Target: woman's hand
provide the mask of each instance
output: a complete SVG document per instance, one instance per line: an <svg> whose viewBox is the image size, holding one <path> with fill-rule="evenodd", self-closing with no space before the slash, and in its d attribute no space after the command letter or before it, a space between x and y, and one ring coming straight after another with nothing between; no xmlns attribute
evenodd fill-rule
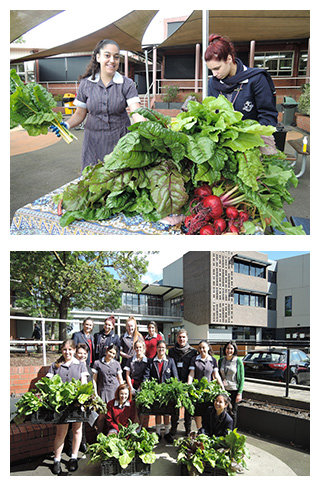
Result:
<svg viewBox="0 0 320 490"><path fill-rule="evenodd" d="M236 396L235 402L238 403L242 400L242 393L238 393Z"/></svg>

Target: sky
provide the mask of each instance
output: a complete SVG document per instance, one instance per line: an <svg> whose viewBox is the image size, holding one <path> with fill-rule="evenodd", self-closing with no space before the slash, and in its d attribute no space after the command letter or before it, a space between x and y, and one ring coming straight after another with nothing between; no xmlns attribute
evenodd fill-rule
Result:
<svg viewBox="0 0 320 490"><path fill-rule="evenodd" d="M156 254L148 256L149 265L147 274L143 276L142 281L149 284L155 281L162 279L162 274L163 268L172 263L176 260L183 256L183 254L187 253L188 249L181 249L179 246L179 249L175 249L163 250ZM281 260L279 259L310 253L307 251L261 251L268 255L268 260Z"/></svg>
<svg viewBox="0 0 320 490"><path fill-rule="evenodd" d="M71 9L67 9L33 29L23 35L26 47L37 47L42 49L54 47L79 38L106 26L128 14L131 10L123 8L116 8L112 7L112 11L107 9L104 15L97 15L97 9L86 9L84 21L84 13L82 8ZM153 20L146 32L143 42L144 44L153 43L159 43L163 41L163 19L178 16L190 15L192 9L178 7L160 10Z"/></svg>

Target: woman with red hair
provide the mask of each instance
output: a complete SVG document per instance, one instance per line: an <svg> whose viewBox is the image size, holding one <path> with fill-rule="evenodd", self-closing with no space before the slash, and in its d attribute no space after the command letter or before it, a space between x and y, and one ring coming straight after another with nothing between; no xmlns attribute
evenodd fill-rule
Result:
<svg viewBox="0 0 320 490"><path fill-rule="evenodd" d="M264 70L256 68L250 68L244 65L240 59L236 57L236 52L232 43L226 38L212 33L209 38L209 44L204 56L207 65L214 75L210 78L208 86L208 96L212 96L217 97L221 94L227 98L233 105L235 110L243 113L243 119L252 119L257 121L263 125L271 125L276 127L278 114L276 107L275 88L271 78L268 72Z"/></svg>

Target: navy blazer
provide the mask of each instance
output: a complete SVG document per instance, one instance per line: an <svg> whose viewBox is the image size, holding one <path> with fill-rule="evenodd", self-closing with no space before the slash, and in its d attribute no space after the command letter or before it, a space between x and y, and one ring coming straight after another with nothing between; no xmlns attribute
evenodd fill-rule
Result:
<svg viewBox="0 0 320 490"><path fill-rule="evenodd" d="M88 366L89 365L90 365L94 362L95 358L94 354L95 350L94 338L90 333L89 338L91 339L92 345L92 358L90 363L90 348L88 340L85 333L84 334L84 330L79 331L81 332L75 332L72 337L72 339L75 343L77 345L81 343L85 343L88 346L89 350L89 354L86 362Z"/></svg>
<svg viewBox="0 0 320 490"><path fill-rule="evenodd" d="M203 433L209 436L218 436L216 437L226 436L229 430L233 431L233 420L231 416L224 410L218 417L214 406L209 406L202 417L202 425L201 429L199 429L198 433Z"/></svg>
<svg viewBox="0 0 320 490"><path fill-rule="evenodd" d="M149 379L157 379L159 383L165 382L167 380L171 378L175 378L179 379L177 368L175 363L173 359L168 357L163 361L164 363L162 370L161 377L160 376L158 366L158 362L155 360L157 356L156 355L154 359L149 359L149 371L150 369Z"/></svg>

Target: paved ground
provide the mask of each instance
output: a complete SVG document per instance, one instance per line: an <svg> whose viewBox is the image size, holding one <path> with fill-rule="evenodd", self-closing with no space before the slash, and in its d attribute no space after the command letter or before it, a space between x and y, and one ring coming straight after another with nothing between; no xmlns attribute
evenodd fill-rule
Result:
<svg viewBox="0 0 320 490"><path fill-rule="evenodd" d="M276 443L270 442L265 439L245 434L247 437L247 446L250 453L250 459L246 460L249 469L242 474L236 476L241 478L252 476L310 476L310 455L306 452L302 451ZM176 462L176 448L166 442L162 439L156 447L157 460L151 467L151 477L162 476L180 476L180 467ZM52 476L51 467L53 462L52 455L36 458L30 461L12 466L10 472L11 476ZM100 476L100 463L93 464L81 453L79 453L80 458L78 471L74 473L68 472L67 467L68 458L63 453L62 464L63 469L61 476ZM183 428L180 421L176 438L183 436Z"/></svg>
<svg viewBox="0 0 320 490"><path fill-rule="evenodd" d="M35 137L29 137L24 130L13 130L10 135L11 139L10 192L10 223L16 210L75 179L81 174L81 151L83 136L83 130L71 130L79 141L74 141L69 145L52 134ZM297 216L305 218L310 218L310 176L309 157L305 174L300 178L298 188L289 190L296 201L290 206L285 205L286 216ZM285 151L293 156L294 152L288 143L289 139L300 139L304 134L293 127L288 127L287 140ZM298 164L296 173L301 169Z"/></svg>
<svg viewBox="0 0 320 490"><path fill-rule="evenodd" d="M247 463L249 469L240 475L241 479L245 476L310 476L310 456L309 452L289 446L261 437L251 435L240 431L246 435L248 448L251 456ZM173 446L168 444L162 439L156 448L157 459L151 468L151 476L180 476L180 467L176 463L176 450ZM51 476L52 454L47 456L35 458L31 461L13 465L11 469L11 476ZM282 401L285 393L283 385L277 385L266 383L257 383L245 380L244 398L254 398L258 395L267 398L271 396ZM80 453L79 470L75 473L68 473L67 466L68 458L63 454L63 476L100 476L100 464L88 464L90 460ZM285 399L294 406L303 403L307 407L310 403L310 392L306 389L290 388L289 397ZM184 433L183 422L180 420L176 437L182 437ZM194 421L191 429L196 430ZM13 403L10 411L14 411Z"/></svg>

